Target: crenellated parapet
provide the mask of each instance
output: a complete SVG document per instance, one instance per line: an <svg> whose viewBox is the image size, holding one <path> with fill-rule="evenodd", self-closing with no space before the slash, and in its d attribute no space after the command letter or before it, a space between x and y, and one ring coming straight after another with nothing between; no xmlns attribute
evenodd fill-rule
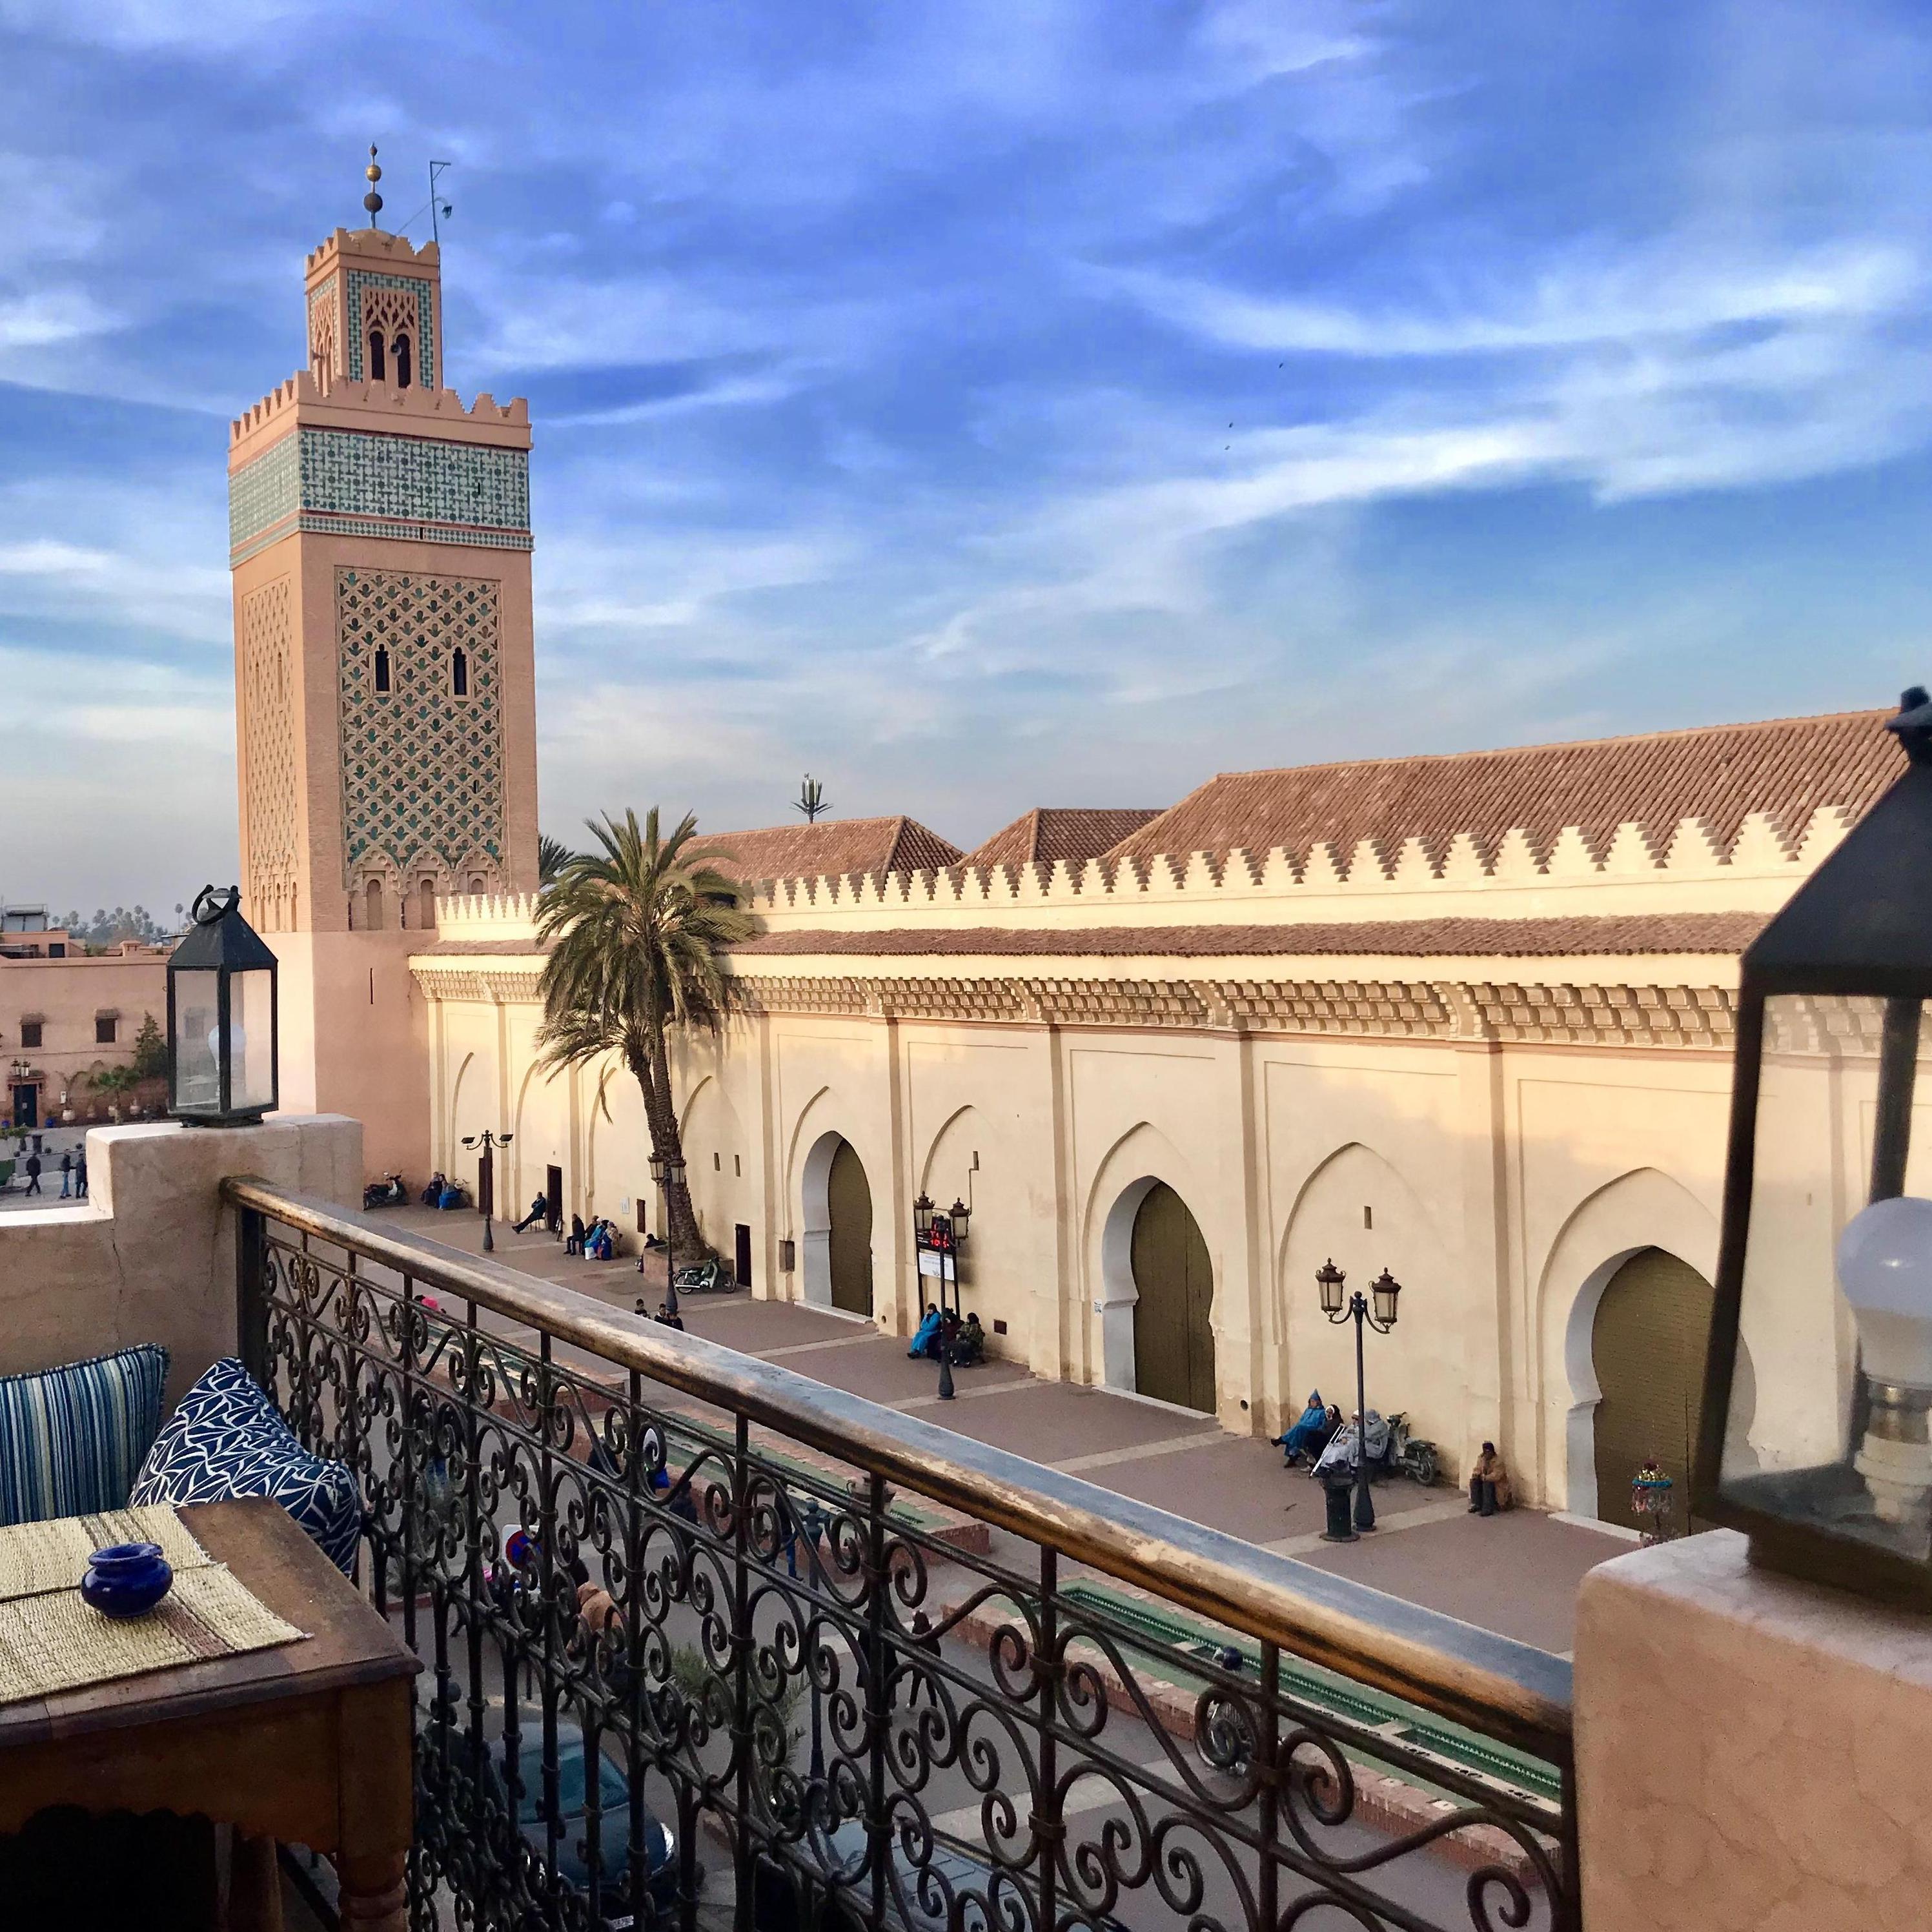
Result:
<svg viewBox="0 0 1932 1932"><path fill-rule="evenodd" d="M350 414L358 418L375 414L399 433L453 436L470 441L479 430L510 446L527 448L530 420L527 401L520 398L500 405L490 392L481 392L467 405L454 388L398 387L370 380L353 380L304 369L296 372L230 423L230 470L286 430L293 418L325 426L347 427ZM502 432L521 432L520 441Z"/></svg>
<svg viewBox="0 0 1932 1932"><path fill-rule="evenodd" d="M1605 912L1672 909L1679 903L1709 910L1768 910L1781 901L1846 835L1849 813L1828 804L1790 824L1764 811L1747 814L1728 840L1700 815L1660 825L1630 819L1594 842L1574 825L1540 841L1520 827L1485 843L1459 832L1432 854L1418 837L1394 842L1364 838L1346 852L1319 841L1304 849L1200 850L1185 854L848 874L759 882L751 889L746 906L776 931L790 924L871 926L928 918L950 923L1111 923L1134 920L1180 922L1445 916L1478 906L1488 915L1588 909Z"/></svg>

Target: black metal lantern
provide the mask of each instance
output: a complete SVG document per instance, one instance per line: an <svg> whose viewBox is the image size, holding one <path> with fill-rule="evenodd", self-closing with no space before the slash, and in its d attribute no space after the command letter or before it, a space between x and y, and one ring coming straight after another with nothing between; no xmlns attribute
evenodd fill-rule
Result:
<svg viewBox="0 0 1932 1932"><path fill-rule="evenodd" d="M1401 1292L1401 1286L1385 1268L1370 1286L1375 1321L1383 1329L1392 1328L1396 1322L1397 1301Z"/></svg>
<svg viewBox="0 0 1932 1932"><path fill-rule="evenodd" d="M914 1202L916 1241L918 1245L925 1246L930 1234L934 1204L928 1196L922 1192Z"/></svg>
<svg viewBox="0 0 1932 1932"><path fill-rule="evenodd" d="M255 1123L278 1106L277 958L240 914L238 887L220 891L206 886L194 902L192 928L171 954L166 971L169 1112L175 1119L198 1124L229 1126Z"/></svg>
<svg viewBox="0 0 1932 1932"><path fill-rule="evenodd" d="M1909 754L1906 770L1742 956L1722 1241L1691 1503L1697 1516L1749 1532L1756 1560L1870 1594L1932 1606L1932 1124L1916 1136L1915 1088L1928 1055L1923 1018L1932 977L1932 704L1916 688L1888 724Z"/></svg>
<svg viewBox="0 0 1932 1932"><path fill-rule="evenodd" d="M956 1250L967 1241L971 1210L964 1201L956 1198L950 1210L953 1241Z"/></svg>
<svg viewBox="0 0 1932 1932"><path fill-rule="evenodd" d="M648 1156L648 1166L650 1178L654 1185L661 1187L664 1185L665 1177L665 1163L664 1156L654 1150Z"/></svg>
<svg viewBox="0 0 1932 1932"><path fill-rule="evenodd" d="M1344 1304L1345 1272L1335 1266L1330 1257L1315 1272L1323 1312L1331 1318L1341 1314Z"/></svg>

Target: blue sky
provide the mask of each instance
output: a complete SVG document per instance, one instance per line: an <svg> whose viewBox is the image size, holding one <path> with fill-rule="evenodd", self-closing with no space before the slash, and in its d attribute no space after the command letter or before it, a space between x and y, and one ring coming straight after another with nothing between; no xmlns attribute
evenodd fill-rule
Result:
<svg viewBox="0 0 1932 1932"><path fill-rule="evenodd" d="M539 722L545 826L566 835L591 809L661 800L720 827L777 821L808 767L842 814L907 810L968 844L1032 804L1164 805L1216 770L1538 740L1882 703L1932 669L1932 14L1920 5L1399 4L1116 0L375 8L347 0L0 0L0 713L8 724L2 895L166 906L236 866L224 462L227 422L300 362L302 252L358 212L363 148L381 143L389 220L417 207L428 158L449 157L446 370L461 389L529 396L534 414Z"/></svg>

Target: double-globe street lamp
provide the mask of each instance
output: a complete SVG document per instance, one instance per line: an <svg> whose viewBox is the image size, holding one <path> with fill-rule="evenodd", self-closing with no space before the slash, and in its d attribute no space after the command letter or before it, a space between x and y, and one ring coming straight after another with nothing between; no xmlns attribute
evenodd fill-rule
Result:
<svg viewBox="0 0 1932 1932"><path fill-rule="evenodd" d="M1370 1484L1367 1449L1364 1337L1365 1325L1386 1335L1396 1324L1400 1286L1386 1269L1371 1283L1367 1297L1360 1290L1346 1292L1346 1274L1329 1258L1315 1272L1322 1311L1333 1325L1352 1319L1354 1322L1358 1398L1356 1412L1356 1472L1354 1520L1355 1533L1376 1527ZM1354 1540L1353 1535L1331 1538L1333 1540Z"/></svg>
<svg viewBox="0 0 1932 1932"><path fill-rule="evenodd" d="M922 1321L927 1310L923 1282L928 1274L938 1281L937 1300L940 1317L937 1339L939 1373L938 1396L943 1400L955 1399L952 1341L962 1318L957 1266L959 1252L968 1239L971 1208L962 1200L956 1198L950 1210L939 1210L922 1191L913 1204ZM950 1281L952 1288L951 1326L948 1325L946 1289Z"/></svg>
<svg viewBox="0 0 1932 1932"><path fill-rule="evenodd" d="M494 1212L494 1149L508 1147L514 1136L509 1132L496 1133L487 1128L477 1135L463 1136L461 1143L466 1148L480 1149L478 1193L478 1210L484 1220L483 1252L494 1252L492 1220Z"/></svg>
<svg viewBox="0 0 1932 1932"><path fill-rule="evenodd" d="M667 1268L667 1294L662 1311L668 1321L675 1323L680 1318L676 1286L676 1262L673 1244L674 1217L670 1210L668 1191L684 1186L688 1166L681 1154L667 1156L653 1150L648 1160L651 1178L665 1199L664 1240Z"/></svg>

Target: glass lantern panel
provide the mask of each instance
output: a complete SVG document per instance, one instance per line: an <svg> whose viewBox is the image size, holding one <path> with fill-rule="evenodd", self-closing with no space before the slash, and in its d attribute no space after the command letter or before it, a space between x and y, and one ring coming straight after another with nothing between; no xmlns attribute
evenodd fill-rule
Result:
<svg viewBox="0 0 1932 1932"><path fill-rule="evenodd" d="M1754 1136L1754 1170L1740 1305L1740 1327L1720 1473L1721 1490L1738 1502L1923 1561L1932 1547L1932 1049L1919 1004L1869 996L1782 995L1767 998Z"/></svg>
<svg viewBox="0 0 1932 1932"><path fill-rule="evenodd" d="M175 1018L173 1107L177 1112L216 1114L220 1111L219 1069L216 1052L220 976L217 971L189 970L177 972L174 977Z"/></svg>
<svg viewBox="0 0 1932 1932"><path fill-rule="evenodd" d="M272 975L269 969L262 968L238 973L231 982L231 1035L232 1041L231 1109L239 1112L267 1109L274 1102Z"/></svg>

